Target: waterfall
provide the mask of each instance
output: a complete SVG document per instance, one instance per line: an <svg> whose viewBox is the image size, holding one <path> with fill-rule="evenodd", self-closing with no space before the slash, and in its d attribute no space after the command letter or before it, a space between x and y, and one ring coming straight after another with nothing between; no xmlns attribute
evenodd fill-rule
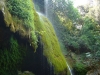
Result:
<svg viewBox="0 0 100 75"><path fill-rule="evenodd" d="M45 7L45 14L47 18L51 21L52 24L53 21L53 17L51 12L50 11L50 10L54 11L53 7L54 9L54 7L52 3L48 0L43 1L45 2L44 5L45 3L44 9ZM66 63L66 64L68 68L69 74L67 75L74 75L71 68L67 62ZM57 0L52 0L54 2ZM50 17L51 17L51 18L50 19Z"/></svg>
<svg viewBox="0 0 100 75"><path fill-rule="evenodd" d="M70 75L73 75L73 73L70 67L67 62L66 62L68 69L70 73Z"/></svg>
<svg viewBox="0 0 100 75"><path fill-rule="evenodd" d="M44 5L45 3L44 9L45 7L45 14L47 18L48 16L48 0L43 1L45 2Z"/></svg>

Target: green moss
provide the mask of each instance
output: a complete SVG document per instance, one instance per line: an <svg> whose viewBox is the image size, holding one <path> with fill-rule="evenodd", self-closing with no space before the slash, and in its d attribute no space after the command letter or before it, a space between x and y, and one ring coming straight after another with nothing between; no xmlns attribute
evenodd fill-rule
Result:
<svg viewBox="0 0 100 75"><path fill-rule="evenodd" d="M16 25L13 27L20 27L19 25L23 25L21 26L22 28L26 27L27 28L23 30L28 32L23 32L26 33L30 36L29 40L30 39L29 43L30 42L32 46L36 49L37 47L37 37L36 33L39 35L37 36L41 36L41 41L42 41L44 45L43 44L44 50L44 54L47 58L49 63L50 61L53 64L54 68L56 74L58 74L62 72L67 69L66 61L63 55L62 54L59 44L57 37L55 34L55 32L50 22L43 16L42 15L38 16L38 15L35 11L33 7L33 4L31 0L19 0L21 1L15 0L7 0L7 4L9 11L11 14L13 18L13 20L14 22L12 23ZM14 43L16 46L12 46L12 49L14 49L14 51L18 51L17 49L17 45L18 44ZM17 52L14 52L17 57ZM15 60L13 63L16 62ZM18 59L16 58L15 58L16 60ZM21 20L20 22L18 21ZM19 29L20 32L20 28Z"/></svg>
<svg viewBox="0 0 100 75"><path fill-rule="evenodd" d="M35 33L34 18L34 12L35 10L34 9L32 0L6 0L6 5L9 11L14 19L14 22L13 22L15 29L15 31L19 31L19 33L23 33L21 35L25 36L23 37L27 36L28 37L29 35L30 39L31 42L30 42L34 48L35 50L37 47L37 38ZM21 24L18 23L19 19L21 22ZM25 32L26 31L28 32Z"/></svg>
<svg viewBox="0 0 100 75"><path fill-rule="evenodd" d="M9 12L6 7L5 2L6 1L2 0L0 2L0 12L1 10L3 14L2 15L4 16L4 20L6 24L6 26L8 26L9 28L9 26L13 21L11 16Z"/></svg>
<svg viewBox="0 0 100 75"><path fill-rule="evenodd" d="M19 66L18 66L21 62L23 57L25 54L26 49L21 45L21 47L18 43L17 40L12 37L11 38L9 41L9 47L8 48L4 48L1 50L0 48L0 74L3 75L13 75L17 74L17 70Z"/></svg>
<svg viewBox="0 0 100 75"><path fill-rule="evenodd" d="M48 18L46 18L40 14L40 18L36 13L35 16L35 23L38 34L39 33L41 37L41 39L44 45L44 55L47 57L48 61L48 62L52 62L52 63L54 67L55 72L56 74L61 72L65 70L67 68L66 61L63 55L62 54L58 41L57 36L56 37L55 32L51 24L47 19Z"/></svg>
<svg viewBox="0 0 100 75"><path fill-rule="evenodd" d="M25 25L27 27L32 27L34 29L33 25L34 27L34 21L33 23L34 17L34 11L32 10L34 10L32 1L30 0L19 0L21 1L15 0L7 0L7 6L10 12L13 16L17 16L18 18L23 20L24 23L22 24Z"/></svg>

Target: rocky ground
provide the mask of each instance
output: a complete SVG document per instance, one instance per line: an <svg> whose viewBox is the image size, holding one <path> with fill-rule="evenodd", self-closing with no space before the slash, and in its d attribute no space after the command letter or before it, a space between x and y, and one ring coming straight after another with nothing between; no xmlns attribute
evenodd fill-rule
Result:
<svg viewBox="0 0 100 75"><path fill-rule="evenodd" d="M69 53L65 56L67 61L70 63L68 64L72 66L72 68L75 64L75 63L79 62L85 65L87 70L88 70L87 74L85 75L100 75L100 64L98 59L94 59L93 57L88 57L84 54L79 54L81 55L77 54L76 54L72 52Z"/></svg>

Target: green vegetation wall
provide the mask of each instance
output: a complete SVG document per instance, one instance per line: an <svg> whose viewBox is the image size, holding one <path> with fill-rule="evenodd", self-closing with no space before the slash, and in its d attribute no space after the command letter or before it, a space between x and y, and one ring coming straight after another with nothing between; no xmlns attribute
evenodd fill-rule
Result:
<svg viewBox="0 0 100 75"><path fill-rule="evenodd" d="M25 54L26 49L25 48L23 45L19 45L18 41L13 37L9 37L11 38L6 42L4 43L5 45L8 41L8 44L9 42L8 47L3 46L2 50L1 48L0 51L0 74L3 75L17 75L17 71L20 65L18 65L22 63L21 62L23 58L23 57Z"/></svg>
<svg viewBox="0 0 100 75"><path fill-rule="evenodd" d="M42 41L44 45L43 49L44 47L44 54L47 58L49 63L50 62L53 64L55 72L58 73L63 71L67 69L66 61L63 55L62 54L59 44L57 37L55 34L55 32L52 25L48 20L48 19L41 14L39 14L39 17L37 13L35 13L35 20L34 24L37 25L36 28L36 29L38 33L41 38L41 42Z"/></svg>
<svg viewBox="0 0 100 75"><path fill-rule="evenodd" d="M11 14L10 18L11 20L12 18L11 23L9 27L13 28L14 26L15 30L16 31L12 31L13 33L18 32L22 37L30 39L28 40L30 44L31 47L32 45L33 49L34 50L36 51L38 39L38 37L40 37L42 44L43 42L43 47L44 51L43 52L46 57L47 57L48 61L49 64L49 62L53 64L55 73L58 74L63 72L63 74L66 73L67 69L66 71L67 68L66 61L63 55L62 54L59 44L57 37L55 34L55 32L53 28L51 23L43 16L42 15L38 15L34 9L33 3L32 0L6 0L6 9L8 9L7 11L9 10L10 13L8 14ZM19 47L18 50L20 50ZM14 49L15 51L17 50L15 49Z"/></svg>
<svg viewBox="0 0 100 75"><path fill-rule="evenodd" d="M26 36L30 38L31 39L30 42L35 49L37 48L37 38L35 34L35 30L34 19L34 11L35 13L32 0L6 0L6 4L8 8L8 9L12 16L14 21L14 24L16 24L16 32L17 30L21 33L23 31L23 34L21 35L24 35L25 38ZM18 30L19 28L20 30ZM21 29L22 31L20 31ZM18 29L17 28L18 26Z"/></svg>

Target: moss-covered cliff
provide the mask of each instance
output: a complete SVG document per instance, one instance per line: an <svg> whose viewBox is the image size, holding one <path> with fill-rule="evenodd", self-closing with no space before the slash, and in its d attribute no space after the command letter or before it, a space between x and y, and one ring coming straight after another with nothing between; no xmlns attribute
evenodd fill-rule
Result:
<svg viewBox="0 0 100 75"><path fill-rule="evenodd" d="M44 55L47 59L48 63L52 63L52 66L53 64L55 74L61 74L65 75L67 70L66 70L67 68L66 61L63 55L62 55L58 40L57 38L54 30L51 23L49 22L47 18L40 14L37 14L34 8L32 0L1 0L0 3L0 19L1 17L2 21L0 21L0 31L4 31L8 29L9 34L7 33L8 35L5 35L6 33L0 32L1 37L3 35L4 35L3 38L0 37L0 40L6 37L9 37L9 39L5 39L7 40L2 43L2 40L0 43L2 46L0 50L1 55L0 56L0 71L4 72L2 74L5 72L9 71L8 68L10 66L12 67L10 68L15 68L15 66L17 71L17 67L15 65L19 65L19 62L21 62L20 58L21 59L22 59L24 55L23 53L24 53L26 49L28 50L24 42L25 42L33 48L34 52L36 52L36 50L38 47L38 42L42 42L43 46L43 53ZM18 34L21 39L25 39L26 40L22 43L21 43L22 41L17 39L16 34ZM2 62L3 63L5 63L2 67L4 67L5 68L1 68ZM9 46L4 44L8 43L7 42L8 41ZM14 37L11 36L13 35ZM12 63L13 65L11 65ZM7 47L9 48L6 48ZM9 63L11 64L8 64ZM6 65L8 66L5 66ZM0 73L1 75L1 72Z"/></svg>
<svg viewBox="0 0 100 75"><path fill-rule="evenodd" d="M53 62L51 63L54 65L56 73L57 72L59 72L66 69L66 62L63 55L62 54L58 41L57 36L56 38L55 32L52 25L51 24L46 17L45 17L41 14L40 13L38 17L37 13L35 13L35 18L36 16L35 20L35 24L36 26L37 24L36 29L38 32L42 42L43 42L44 46L43 45L44 51L44 55L47 57L49 62Z"/></svg>

